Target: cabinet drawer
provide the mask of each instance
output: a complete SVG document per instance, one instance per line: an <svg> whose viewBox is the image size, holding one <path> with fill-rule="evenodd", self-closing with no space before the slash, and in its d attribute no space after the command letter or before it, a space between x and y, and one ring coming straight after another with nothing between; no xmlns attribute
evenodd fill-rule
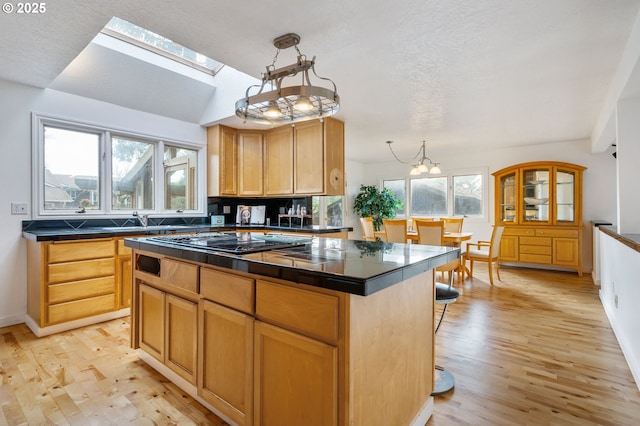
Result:
<svg viewBox="0 0 640 426"><path fill-rule="evenodd" d="M48 283L57 283L83 280L100 277L113 276L115 273L115 262L113 257L111 258L52 264L48 266L48 274L47 279Z"/></svg>
<svg viewBox="0 0 640 426"><path fill-rule="evenodd" d="M536 236L562 237L572 237L577 238L579 235L579 231L576 229L536 229Z"/></svg>
<svg viewBox="0 0 640 426"><path fill-rule="evenodd" d="M275 323L289 329L309 336L316 337L335 342L338 338L339 300L337 296L312 292L258 280L256 284L256 316L265 321Z"/></svg>
<svg viewBox="0 0 640 426"><path fill-rule="evenodd" d="M521 245L530 245L547 246L551 247L551 238L545 237L520 237L520 241L519 241Z"/></svg>
<svg viewBox="0 0 640 426"><path fill-rule="evenodd" d="M109 240L83 241L54 242L48 246L48 263L56 263L92 259L111 257L115 256L115 248L114 241L110 239Z"/></svg>
<svg viewBox="0 0 640 426"><path fill-rule="evenodd" d="M508 227L507 227L506 227L502 235L528 236L534 236L535 234L535 229L533 228Z"/></svg>
<svg viewBox="0 0 640 426"><path fill-rule="evenodd" d="M183 262L175 261L171 259L163 258L161 261L160 278L168 284L176 286L195 293L198 293L198 286L199 282L198 275L198 266Z"/></svg>
<svg viewBox="0 0 640 426"><path fill-rule="evenodd" d="M520 245L520 252L521 254L525 253L534 254L546 254L551 255L552 251L551 246L541 246L531 245L533 246L525 245Z"/></svg>
<svg viewBox="0 0 640 426"><path fill-rule="evenodd" d="M47 289L48 293L48 304L54 304L76 300L113 293L115 292L115 281L113 276L94 279L49 285Z"/></svg>
<svg viewBox="0 0 640 426"><path fill-rule="evenodd" d="M48 318L48 324L54 324L92 316L111 311L116 310L116 299L115 294L110 294L81 300L57 304L49 306L47 310Z"/></svg>
<svg viewBox="0 0 640 426"><path fill-rule="evenodd" d="M538 263L547 264L551 264L551 255L521 253L520 256L520 261L523 262Z"/></svg>
<svg viewBox="0 0 640 426"><path fill-rule="evenodd" d="M200 275L200 295L207 299L246 313L253 314L254 310L255 290L254 280L249 278L229 274L206 268L201 268Z"/></svg>

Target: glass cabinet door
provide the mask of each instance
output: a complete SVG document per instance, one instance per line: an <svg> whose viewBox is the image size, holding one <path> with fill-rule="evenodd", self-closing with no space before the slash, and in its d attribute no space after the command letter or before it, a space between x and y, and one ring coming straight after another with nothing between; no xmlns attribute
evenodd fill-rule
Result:
<svg viewBox="0 0 640 426"><path fill-rule="evenodd" d="M522 200L521 223L540 222L549 222L550 218L550 211L549 207L550 197L550 171L547 167L537 169L526 169L522 171Z"/></svg>
<svg viewBox="0 0 640 426"><path fill-rule="evenodd" d="M575 172L569 171L557 170L555 175L556 197L556 223L563 222L575 222L575 187L576 181Z"/></svg>
<svg viewBox="0 0 640 426"><path fill-rule="evenodd" d="M500 180L500 186L501 190L499 195L500 197L500 222L516 222L516 205L517 199L516 176L515 172L501 177Z"/></svg>

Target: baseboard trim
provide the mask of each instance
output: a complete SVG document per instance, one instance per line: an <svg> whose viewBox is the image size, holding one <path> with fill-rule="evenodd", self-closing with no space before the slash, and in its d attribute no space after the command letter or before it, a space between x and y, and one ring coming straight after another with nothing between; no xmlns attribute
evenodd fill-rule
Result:
<svg viewBox="0 0 640 426"><path fill-rule="evenodd" d="M612 307L602 295L602 289L599 293L600 300L618 343L623 353L624 357L631 372L638 390L640 391L640 364L634 358L629 344L616 319L615 312Z"/></svg>
<svg viewBox="0 0 640 426"><path fill-rule="evenodd" d="M44 327L40 327L37 322L28 315L25 315L24 322L28 327L37 337L41 337L74 329L127 316L130 315L130 308L124 308L117 311L110 312L89 317Z"/></svg>
<svg viewBox="0 0 640 426"><path fill-rule="evenodd" d="M420 411L411 423L411 426L424 426L433 414L434 408L434 397L430 396Z"/></svg>

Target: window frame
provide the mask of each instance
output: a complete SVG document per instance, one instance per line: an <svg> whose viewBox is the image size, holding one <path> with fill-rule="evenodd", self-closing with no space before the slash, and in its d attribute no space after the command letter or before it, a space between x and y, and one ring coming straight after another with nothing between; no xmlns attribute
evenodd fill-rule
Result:
<svg viewBox="0 0 640 426"><path fill-rule="evenodd" d="M411 180L429 177L446 177L447 181L447 215L434 215L425 217L454 217L454 192L453 183L454 177L473 175L481 175L483 183L482 194L482 215L472 216L465 216L465 222L484 223L489 223L489 199L488 168L484 167L479 168L472 168L444 170L442 174L434 175L423 175L399 177L395 175L380 177L379 182L379 187L384 188L385 181L393 181L404 180L405 201L404 211L403 215L398 214L397 218L411 218L410 212L412 204L411 189Z"/></svg>
<svg viewBox="0 0 640 426"><path fill-rule="evenodd" d="M97 124L91 124L59 117L34 113L32 119L32 214L34 219L67 219L130 218L134 210L140 213L165 217L197 217L206 216L206 146L178 140L170 139L155 135L142 134L130 131ZM83 213L73 210L44 210L44 126L46 126L75 131L99 134L99 172L98 181L100 209L94 210L87 210ZM154 209L139 210L112 209L112 152L111 145L112 137L125 137L150 143L154 145L153 178ZM197 151L196 192L197 208L192 210L175 211L165 209L164 196L164 178L163 155L165 145L193 150Z"/></svg>

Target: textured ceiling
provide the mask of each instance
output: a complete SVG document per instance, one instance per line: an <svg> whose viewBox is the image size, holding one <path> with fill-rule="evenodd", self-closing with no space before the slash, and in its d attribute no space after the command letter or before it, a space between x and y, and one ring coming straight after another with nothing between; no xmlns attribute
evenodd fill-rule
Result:
<svg viewBox="0 0 640 426"><path fill-rule="evenodd" d="M347 157L367 162L390 159L384 141L391 139L402 157L411 157L425 138L431 152L492 148L589 138L639 10L640 0L456 0L405 0L398 2L362 0L287 3L270 0L223 1L191 0L187 2L138 0L86 1L59 0L48 4L45 15L0 14L0 78L40 87L54 88L198 123L210 93L197 94L198 89L211 90L200 83L177 79L168 85L166 73L149 71L145 82L138 76L146 71L128 58L116 57L98 48L82 53L94 55L94 65L127 64L127 68L104 73L100 85L74 73L74 79L60 76L112 16L117 16L161 34L257 78L274 57L273 38L292 31L302 36L300 50L308 56L317 56L316 72L335 80L343 105L338 117L347 123ZM280 51L277 66L294 62L295 50ZM167 94L159 99L148 94L154 87L167 88Z"/></svg>

